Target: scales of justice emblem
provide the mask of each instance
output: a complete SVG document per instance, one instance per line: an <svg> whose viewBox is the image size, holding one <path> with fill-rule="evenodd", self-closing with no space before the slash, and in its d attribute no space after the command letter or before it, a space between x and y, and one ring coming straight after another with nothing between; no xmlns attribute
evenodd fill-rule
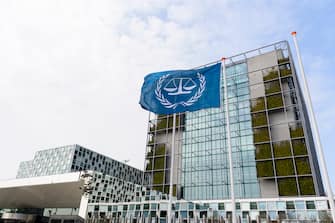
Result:
<svg viewBox="0 0 335 223"><path fill-rule="evenodd" d="M199 81L198 85L192 78L188 77L180 77L172 78L168 81L170 74L164 75L158 80L157 85L155 91L156 99L166 108L170 108L175 109L179 105L186 107L192 105L199 100L203 93L206 87L206 80L204 75L197 73L197 77ZM173 103L169 101L168 96L177 96L177 98L182 95L186 96L192 94L193 90L198 87L198 88L192 96L190 96L188 100L184 100L185 97L182 97L180 101ZM168 80L166 84L163 83ZM162 93L162 89L163 91L165 94Z"/></svg>

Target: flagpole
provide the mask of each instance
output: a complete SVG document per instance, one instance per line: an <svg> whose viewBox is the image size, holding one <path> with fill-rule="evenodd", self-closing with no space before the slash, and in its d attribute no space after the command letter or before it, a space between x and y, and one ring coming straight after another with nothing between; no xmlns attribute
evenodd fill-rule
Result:
<svg viewBox="0 0 335 223"><path fill-rule="evenodd" d="M173 187L173 182L174 158L175 143L176 125L176 113L173 113L173 125L172 134L171 143L170 168L170 176L169 195L168 209L167 218L167 223L171 223L172 217L172 205Z"/></svg>
<svg viewBox="0 0 335 223"><path fill-rule="evenodd" d="M294 43L296 50L298 61L300 71L303 82L304 91L306 98L306 102L310 115L311 122L314 133L316 144L318 146L316 146L320 161L320 164L324 178L326 186L329 203L332 217L333 220L335 220L335 205L333 193L331 187L330 181L327 169L320 137L319 131L313 107L312 105L310 93L302 62L300 51L297 41L296 34L296 32L292 32Z"/></svg>
<svg viewBox="0 0 335 223"><path fill-rule="evenodd" d="M232 157L231 138L230 128L229 111L229 103L228 96L227 81L225 67L225 59L227 58L222 58L222 74L224 78L224 90L225 112L226 125L227 139L228 155L229 163L230 183L231 200L232 204L232 223L236 223L236 211L234 183L233 166Z"/></svg>

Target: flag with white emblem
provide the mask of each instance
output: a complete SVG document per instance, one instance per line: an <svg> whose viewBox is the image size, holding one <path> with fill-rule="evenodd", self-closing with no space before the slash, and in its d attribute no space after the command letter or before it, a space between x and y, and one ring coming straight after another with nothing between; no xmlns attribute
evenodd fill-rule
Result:
<svg viewBox="0 0 335 223"><path fill-rule="evenodd" d="M145 77L141 92L140 105L147 110L159 114L170 114L188 111L194 111L207 108L220 107L220 79L221 63L197 69L185 70L176 70L159 72L150 74Z"/></svg>

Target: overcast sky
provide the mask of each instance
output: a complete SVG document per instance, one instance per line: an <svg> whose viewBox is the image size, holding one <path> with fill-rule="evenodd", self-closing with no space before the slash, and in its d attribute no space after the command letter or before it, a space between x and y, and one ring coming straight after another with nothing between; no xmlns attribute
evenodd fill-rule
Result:
<svg viewBox="0 0 335 223"><path fill-rule="evenodd" d="M32 159L35 151L70 144L78 144L119 160L130 160L130 165L143 169L148 113L140 108L138 104L142 80L147 73L169 69L178 69L189 68L203 64L281 40L289 40L293 49L290 32L296 30L316 112L333 187L335 187L335 154L333 146L335 118L335 79L334 74L335 54L334 36L335 6L334 1L283 0L279 1L260 0L256 1L228 1L224 0L210 1L197 0L181 1L140 0L136 1L96 0L0 0L0 175L0 179L14 178L20 161Z"/></svg>

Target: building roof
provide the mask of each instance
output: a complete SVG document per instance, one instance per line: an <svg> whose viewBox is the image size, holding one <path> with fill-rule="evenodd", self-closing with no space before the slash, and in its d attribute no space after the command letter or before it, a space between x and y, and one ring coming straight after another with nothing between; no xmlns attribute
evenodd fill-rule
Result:
<svg viewBox="0 0 335 223"><path fill-rule="evenodd" d="M53 208L72 208L79 207L83 190L81 189L84 185L84 181L81 177L81 172L74 172L65 174L37 177L17 179L2 181L0 181L0 208L44 208L48 207Z"/></svg>

